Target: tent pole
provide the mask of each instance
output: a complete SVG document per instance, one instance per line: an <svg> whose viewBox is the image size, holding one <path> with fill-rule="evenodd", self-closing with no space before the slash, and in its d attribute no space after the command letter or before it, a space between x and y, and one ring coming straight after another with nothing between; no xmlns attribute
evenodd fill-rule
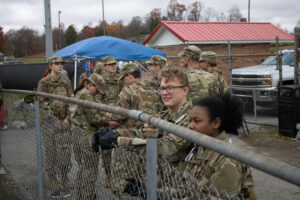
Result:
<svg viewBox="0 0 300 200"><path fill-rule="evenodd" d="M77 73L77 57L75 54L75 58L74 71L74 91L76 89L76 85Z"/></svg>

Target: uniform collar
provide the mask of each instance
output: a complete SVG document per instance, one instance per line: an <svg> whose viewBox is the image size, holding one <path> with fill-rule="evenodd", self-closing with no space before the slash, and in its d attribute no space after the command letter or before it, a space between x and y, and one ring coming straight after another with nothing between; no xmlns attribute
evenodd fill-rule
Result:
<svg viewBox="0 0 300 200"><path fill-rule="evenodd" d="M179 117L187 113L189 113L187 112L191 109L192 105L192 102L188 100L182 107L181 106L177 112L173 112L173 114L169 109L169 121L175 122Z"/></svg>

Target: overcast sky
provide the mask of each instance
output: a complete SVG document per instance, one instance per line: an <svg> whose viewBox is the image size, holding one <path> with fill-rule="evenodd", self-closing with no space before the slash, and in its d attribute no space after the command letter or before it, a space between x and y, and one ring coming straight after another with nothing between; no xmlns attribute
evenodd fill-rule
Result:
<svg viewBox="0 0 300 200"><path fill-rule="evenodd" d="M18 29L24 26L38 30L41 34L44 30L43 26L45 23L44 4L44 0L0 0L0 24L4 29L4 33L11 29ZM78 32L84 25L91 23L92 27L96 25L102 20L102 0L50 0L51 6L52 27L58 27L58 11L61 11L61 22L65 24L65 28L72 24L74 24ZM300 17L300 7L299 0L251 0L251 22L270 22L276 25L280 24L282 28L292 31ZM161 8L164 14L170 0L104 0L105 14L105 20L110 22L122 20L126 25L135 16L139 16L143 17L147 14L154 8ZM243 17L248 17L248 0L201 0L206 8L210 7L214 9L218 12L223 12L226 16L228 11L233 5L237 5L242 13ZM178 2L188 5L196 0L178 0Z"/></svg>

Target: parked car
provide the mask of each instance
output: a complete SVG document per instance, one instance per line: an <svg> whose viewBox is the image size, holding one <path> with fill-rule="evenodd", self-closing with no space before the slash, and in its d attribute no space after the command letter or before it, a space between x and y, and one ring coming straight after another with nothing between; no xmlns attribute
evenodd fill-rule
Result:
<svg viewBox="0 0 300 200"><path fill-rule="evenodd" d="M260 65L256 66L245 67L239 68L232 70L232 91L233 95L250 100L255 100L257 105L270 106L277 107L277 95L279 83L279 71L276 66L277 62L276 56L270 56L263 61ZM283 85L290 85L294 83L294 50L282 50L282 81Z"/></svg>
<svg viewBox="0 0 300 200"><path fill-rule="evenodd" d="M6 56L8 57L4 57L4 64L24 64L24 62L20 61L15 58L11 56Z"/></svg>

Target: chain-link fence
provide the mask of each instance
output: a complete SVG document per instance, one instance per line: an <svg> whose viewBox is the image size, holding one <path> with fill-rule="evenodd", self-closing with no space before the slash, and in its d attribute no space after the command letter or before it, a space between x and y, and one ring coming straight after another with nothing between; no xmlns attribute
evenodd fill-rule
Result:
<svg viewBox="0 0 300 200"><path fill-rule="evenodd" d="M130 150L122 148L116 148L111 151L111 161L105 167L105 163L102 157L105 152L100 152L96 153L92 152L90 144L91 138L91 133L74 126L63 127L62 122L52 115L41 111L36 112L37 106L30 103L26 103L23 99L24 95L9 93L2 93L4 104L8 111L7 129L1 130L0 139L1 147L2 163L6 169L10 172L23 193L26 199L50 199L54 198L77 199L146 199L146 158L144 149L134 150ZM223 191L218 191L212 186L203 185L190 175L182 172L171 166L165 161L159 158L158 163L158 176L157 199L210 199L214 197L225 199L238 199L238 197L230 196ZM38 129L38 120L40 123L40 132ZM39 113L39 121L37 118Z"/></svg>
<svg viewBox="0 0 300 200"><path fill-rule="evenodd" d="M160 159L156 162L157 154L154 150L157 146L155 138L148 138L146 147L130 149L116 148L111 151L98 153L92 152L91 143L91 133L71 125L66 127L57 119L51 115L40 111L37 100L34 104L27 104L23 99L23 95L4 92L2 96L4 101L4 105L8 111L8 129L1 130L0 139L1 147L2 163L10 172L27 199L50 199L54 198L77 199L208 199L216 198L223 199L238 199L236 195L230 196L225 191L218 191L212 186L203 183L185 171L181 171L174 167L164 160ZM247 164L300 186L300 172L297 168L231 145L227 145L221 141L206 136L137 111L130 111L105 105L86 102L81 102L76 99L28 91L21 91L17 93L35 94L66 101L101 110L121 114L145 122L173 133L178 136Z"/></svg>

